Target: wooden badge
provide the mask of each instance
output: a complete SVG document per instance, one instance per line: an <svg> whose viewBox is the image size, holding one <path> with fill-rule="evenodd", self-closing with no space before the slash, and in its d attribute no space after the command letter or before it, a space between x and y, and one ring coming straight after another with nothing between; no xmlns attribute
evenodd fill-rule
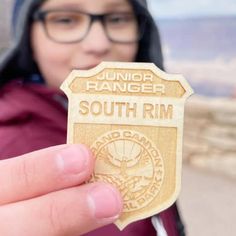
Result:
<svg viewBox="0 0 236 236"><path fill-rule="evenodd" d="M94 172L91 181L104 181L115 185L120 191L123 197L124 205L122 216L115 223L121 231L127 225L132 222L152 216L166 209L176 201L180 188L182 156L182 145L184 110L184 104L186 100L193 92L183 76L167 74L159 69L152 63L112 63L104 62L89 71L72 71L61 87L67 95L69 100L68 121L68 143L84 143L92 149L96 159Z"/></svg>

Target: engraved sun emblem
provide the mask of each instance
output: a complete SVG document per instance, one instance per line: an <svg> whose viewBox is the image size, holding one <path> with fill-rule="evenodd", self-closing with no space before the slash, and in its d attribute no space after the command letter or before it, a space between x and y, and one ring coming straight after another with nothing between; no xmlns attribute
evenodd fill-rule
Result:
<svg viewBox="0 0 236 236"><path fill-rule="evenodd" d="M107 156L111 164L120 168L120 173L123 177L127 177L127 170L130 168L135 168L135 166L139 166L142 154L144 152L141 146L134 142L127 140L120 140L112 142L105 147L107 154Z"/></svg>
<svg viewBox="0 0 236 236"><path fill-rule="evenodd" d="M132 210L125 204L125 211L130 211L141 207L151 201L154 196L159 190L162 180L163 174L162 170L163 166L161 155L155 161L150 151L153 145L147 138L143 144L138 139L138 137L143 140L143 135L137 136L137 132L135 132L136 138L131 138L123 137L123 131L115 131L116 133L120 132L119 137L111 138L111 134L108 134L101 137L92 146L96 156L95 169L92 180L101 180L115 185L120 191L123 197L124 203L131 204L132 201ZM152 197L146 201L141 200L152 188ZM159 182L154 189L154 184L159 178ZM99 147L95 149L96 143L99 143ZM159 167L154 163L158 161ZM159 176L156 175L159 170ZM140 200L140 202L134 202ZM159 152L155 151L159 154Z"/></svg>

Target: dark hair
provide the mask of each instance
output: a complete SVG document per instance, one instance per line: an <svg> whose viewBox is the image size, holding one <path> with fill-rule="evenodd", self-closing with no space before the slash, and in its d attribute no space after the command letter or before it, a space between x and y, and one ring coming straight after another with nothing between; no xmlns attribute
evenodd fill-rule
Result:
<svg viewBox="0 0 236 236"><path fill-rule="evenodd" d="M146 24L144 29L143 36L140 41L138 50L135 62L151 62L156 64L160 69L164 69L163 62L162 48L161 47L160 37L156 24L147 9L144 8L139 4L136 1L130 0L130 2L132 5L135 13L139 16L139 14L146 19L138 18L139 21L146 21ZM153 48L153 43L156 43L155 44L155 48ZM153 39L159 39L154 42L153 41ZM158 52L159 52L158 55L154 53ZM155 60L152 59L155 58Z"/></svg>
<svg viewBox="0 0 236 236"><path fill-rule="evenodd" d="M43 1L41 0L34 0L29 8L29 12L28 16L23 23L22 28L22 32L19 39L18 38L19 42L17 42L17 47L13 48L12 56L7 63L7 69L1 71L1 79L0 83L2 84L14 78L19 77L27 77L34 73L39 73L38 67L33 58L33 54L32 52L30 36L31 32L32 16L35 11L39 8ZM15 8L13 13L12 22L12 33L14 37L16 37L19 24L16 20L19 14L19 7Z"/></svg>

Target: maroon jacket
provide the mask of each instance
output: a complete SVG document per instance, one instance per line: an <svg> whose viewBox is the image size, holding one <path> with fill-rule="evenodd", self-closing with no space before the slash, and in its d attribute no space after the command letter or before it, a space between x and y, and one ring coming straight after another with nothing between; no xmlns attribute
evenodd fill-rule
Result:
<svg viewBox="0 0 236 236"><path fill-rule="evenodd" d="M66 97L61 92L50 89L42 85L30 84L24 84L20 81L14 81L9 83L0 89L0 160L20 155L25 153L55 145L66 143L67 121ZM150 218L130 224L122 231L120 232L115 225L106 226L85 235L88 236L98 236L103 235L122 236L157 236L154 227L153 228ZM175 205L160 214L162 221L169 236L181 236L177 233L178 213Z"/></svg>

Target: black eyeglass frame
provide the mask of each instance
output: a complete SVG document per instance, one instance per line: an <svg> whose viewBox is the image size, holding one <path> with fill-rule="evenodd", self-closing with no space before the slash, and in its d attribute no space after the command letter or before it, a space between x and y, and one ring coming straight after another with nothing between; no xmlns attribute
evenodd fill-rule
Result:
<svg viewBox="0 0 236 236"><path fill-rule="evenodd" d="M141 13L137 14L134 14L137 20L138 28L138 35L137 40L129 41L126 42L112 39L107 31L105 22L105 18L111 15L118 14L129 14L131 13L123 12L116 12L101 14L93 14L86 12L75 10L69 10L69 12L71 12L83 14L89 16L90 20L90 23L87 30L84 35L81 39L68 42L62 42L54 39L48 32L48 30L46 24L46 18L47 14L54 12L66 12L66 10L37 10L33 15L33 21L39 21L43 23L43 27L48 38L55 42L65 44L69 44L76 43L80 42L84 40L88 34L91 28L93 23L97 21L101 22L102 25L107 38L112 42L115 43L123 44L136 43L138 42L143 38L145 30L145 27L147 23L147 15Z"/></svg>

